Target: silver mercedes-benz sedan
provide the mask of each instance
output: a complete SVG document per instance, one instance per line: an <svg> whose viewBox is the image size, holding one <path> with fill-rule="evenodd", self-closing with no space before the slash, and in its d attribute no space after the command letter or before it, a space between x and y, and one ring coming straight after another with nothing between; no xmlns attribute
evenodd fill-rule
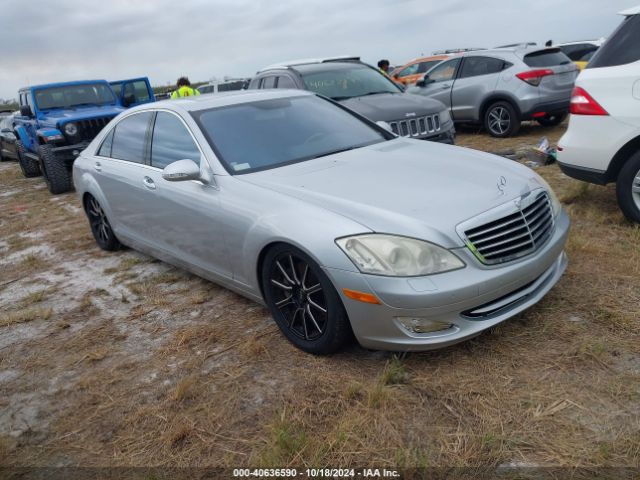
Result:
<svg viewBox="0 0 640 480"><path fill-rule="evenodd" d="M270 90L205 96L143 105L119 114L93 141L74 163L74 182L97 243L102 249L115 250L123 244L191 271L268 306L282 332L297 347L318 355L338 350L353 334L363 347L401 351L434 349L468 339L537 303L560 278L568 263L563 250L570 222L547 183L529 168L499 157L462 148L396 137L393 133L338 104L306 91Z"/></svg>

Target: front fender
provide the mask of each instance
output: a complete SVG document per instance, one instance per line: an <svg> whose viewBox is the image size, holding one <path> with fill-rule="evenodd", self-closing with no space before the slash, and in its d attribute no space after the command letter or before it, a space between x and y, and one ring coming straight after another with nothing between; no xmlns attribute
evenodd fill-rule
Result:
<svg viewBox="0 0 640 480"><path fill-rule="evenodd" d="M21 142L27 150L32 150L32 142L30 137L25 126L23 125L17 125L15 128L16 135Z"/></svg>
<svg viewBox="0 0 640 480"><path fill-rule="evenodd" d="M312 258L322 267L354 272L358 271L354 264L339 248L335 242L336 238L359 233L369 233L371 230L351 220L316 207L308 207L304 213L305 222L319 228L304 228L298 223L292 222L292 218L300 218L300 211L294 207L290 209L284 209L275 214L264 215L257 219L247 233L242 251L243 266L242 271L244 278L239 280L247 283L258 292L260 283L260 261L267 247L275 243L286 243L296 247L304 252Z"/></svg>

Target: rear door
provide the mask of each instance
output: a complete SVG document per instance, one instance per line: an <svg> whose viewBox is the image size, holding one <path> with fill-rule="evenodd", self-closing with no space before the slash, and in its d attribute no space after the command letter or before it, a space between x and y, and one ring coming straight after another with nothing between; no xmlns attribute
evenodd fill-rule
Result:
<svg viewBox="0 0 640 480"><path fill-rule="evenodd" d="M467 56L463 58L459 73L453 84L451 105L452 115L455 121L479 121L481 103L484 98L495 90L500 74L508 63L501 59L487 56Z"/></svg>
<svg viewBox="0 0 640 480"><path fill-rule="evenodd" d="M155 98L153 90L147 77L138 78L114 81L110 82L110 84L115 93L121 105L127 108L146 103L154 102Z"/></svg>
<svg viewBox="0 0 640 480"><path fill-rule="evenodd" d="M569 102L571 97L572 90L579 71L576 65L558 48L548 48L525 54L523 58L524 63L532 70L549 70L554 73L551 75L547 75L542 78L538 87L539 98L542 103L560 102L564 101Z"/></svg>
<svg viewBox="0 0 640 480"><path fill-rule="evenodd" d="M460 58L455 58L443 62L431 69L425 76L426 84L420 88L419 93L430 97L440 101L451 109L451 92L454 80L457 73L460 62Z"/></svg>

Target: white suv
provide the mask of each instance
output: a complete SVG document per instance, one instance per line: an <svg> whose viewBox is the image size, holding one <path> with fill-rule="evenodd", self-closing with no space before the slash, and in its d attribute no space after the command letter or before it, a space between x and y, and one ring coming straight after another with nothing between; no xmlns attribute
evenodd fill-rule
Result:
<svg viewBox="0 0 640 480"><path fill-rule="evenodd" d="M578 78L572 96L570 110L571 115L568 130L560 140L558 148L558 163L565 174L581 180L602 185L616 181L618 204L628 219L640 223L640 5L619 13L625 16L624 21L600 48Z"/></svg>

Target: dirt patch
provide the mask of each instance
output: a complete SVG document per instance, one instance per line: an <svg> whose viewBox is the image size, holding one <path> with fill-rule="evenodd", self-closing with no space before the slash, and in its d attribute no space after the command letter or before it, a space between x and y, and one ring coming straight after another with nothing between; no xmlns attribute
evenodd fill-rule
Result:
<svg viewBox="0 0 640 480"><path fill-rule="evenodd" d="M563 176L555 164L536 169L555 188L572 218L572 232L568 243L569 269L559 284L539 305L469 342L445 350L396 358L388 353L366 351L356 346L322 359L299 352L284 339L263 307L188 273L127 249L113 254L97 249L75 195L50 196L39 179L23 179L16 163L0 165L0 315L6 320L0 331L0 465L223 466L360 466L374 460L379 467L452 466L491 467L500 471L532 465L631 466L640 463L640 328L640 230L626 222L616 206L614 188L589 186ZM555 144L564 127L543 128L531 123L516 138L499 140L467 130L459 132L459 145L495 152L531 148L545 135Z"/></svg>

